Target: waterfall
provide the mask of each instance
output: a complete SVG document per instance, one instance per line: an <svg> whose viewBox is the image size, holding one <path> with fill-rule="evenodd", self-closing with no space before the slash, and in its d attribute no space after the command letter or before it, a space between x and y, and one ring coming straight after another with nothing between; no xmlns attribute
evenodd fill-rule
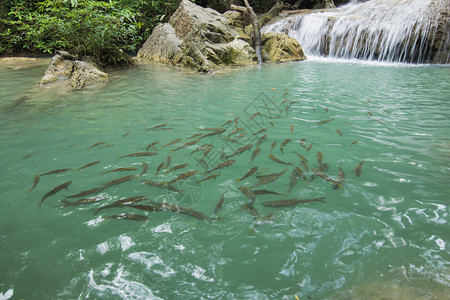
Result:
<svg viewBox="0 0 450 300"><path fill-rule="evenodd" d="M263 27L263 33L274 32L283 32L298 40L306 55L335 57L339 58L373 60L390 62L439 63L450 63L449 55L450 41L449 0L372 0L364 3L357 3L353 1L349 4L335 9L303 12L296 15L287 17L277 22Z"/></svg>

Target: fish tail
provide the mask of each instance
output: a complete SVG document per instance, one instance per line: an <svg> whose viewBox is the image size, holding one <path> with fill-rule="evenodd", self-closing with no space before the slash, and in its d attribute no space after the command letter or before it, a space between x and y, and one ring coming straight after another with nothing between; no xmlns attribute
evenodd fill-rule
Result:
<svg viewBox="0 0 450 300"><path fill-rule="evenodd" d="M238 184L241 180L242 179L236 179L236 181Z"/></svg>

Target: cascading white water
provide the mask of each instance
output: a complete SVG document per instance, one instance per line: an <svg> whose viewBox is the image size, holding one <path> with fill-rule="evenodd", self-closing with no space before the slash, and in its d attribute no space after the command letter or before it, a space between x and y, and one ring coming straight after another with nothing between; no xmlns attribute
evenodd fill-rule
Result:
<svg viewBox="0 0 450 300"><path fill-rule="evenodd" d="M283 32L298 40L306 55L338 57L350 59L354 58L392 62L413 62L422 63L426 62L449 63L450 34L449 30L449 0L373 0L358 4L352 2L348 5L336 9L310 13L305 13L286 18L273 24L263 27L263 33L272 32Z"/></svg>

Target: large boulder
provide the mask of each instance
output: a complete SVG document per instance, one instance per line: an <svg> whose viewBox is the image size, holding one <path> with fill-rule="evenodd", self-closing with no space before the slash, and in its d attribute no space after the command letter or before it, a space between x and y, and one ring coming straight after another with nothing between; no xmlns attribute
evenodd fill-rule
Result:
<svg viewBox="0 0 450 300"><path fill-rule="evenodd" d="M52 59L48 67L40 81L41 86L51 83L55 83L61 85L69 85L74 89L80 89L87 86L104 82L108 80L108 74L101 71L92 64L90 63L78 60L73 60L71 56L56 54Z"/></svg>
<svg viewBox="0 0 450 300"><path fill-rule="evenodd" d="M276 62L299 61L307 59L298 41L295 39L285 34L268 33L262 36L262 50L264 59L270 61Z"/></svg>
<svg viewBox="0 0 450 300"><path fill-rule="evenodd" d="M227 67L254 65L258 63L256 52L251 45L252 41L250 36L245 33L246 20L240 12L227 12L223 14L211 9L199 6L187 0L182 0L178 8L170 19L169 23L158 25L138 53L139 59L189 68L204 72L212 72ZM281 61L289 61L288 52L286 54ZM297 56L289 60L298 60Z"/></svg>

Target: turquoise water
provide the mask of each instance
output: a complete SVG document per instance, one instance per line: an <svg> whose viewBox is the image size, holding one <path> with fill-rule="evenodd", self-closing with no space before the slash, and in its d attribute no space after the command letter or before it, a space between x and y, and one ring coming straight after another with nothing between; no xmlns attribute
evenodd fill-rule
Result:
<svg viewBox="0 0 450 300"><path fill-rule="evenodd" d="M0 66L1 193L0 228L0 295L13 292L13 299L294 299L356 299L372 298L413 299L425 296L448 299L450 283L450 238L448 196L450 189L450 68L441 66L384 65L333 61L310 60L301 63L271 64L216 74L196 74L154 65L140 65L136 68L113 72L109 83L97 88L71 92L35 87L47 65L23 70L11 70ZM220 217L221 221L203 220L172 212L146 212L127 207L104 209L96 215L94 209L122 198L146 195L151 201L189 207L210 217ZM257 175L285 171L277 180L254 188L278 192L284 195L257 195L253 207L262 215L259 219L240 206L250 201L238 188L257 184L256 174L236 183L251 167L258 167ZM149 164L149 170L142 176L102 190L98 195L102 202L59 208L66 197L130 174L141 174L143 161ZM198 145L212 145L204 160L210 169L222 162L222 151L229 155L245 144L253 144L252 149L231 157L235 162L230 166L208 174L221 174L214 179L199 182L205 169L196 159L203 156L203 151L193 152ZM332 184L313 174L312 169L319 167L317 152L323 153L323 162L330 164L326 174L336 181L340 165L347 176L342 189L334 189ZM142 180L169 181L190 170L198 170L197 174L173 184L182 194L142 184ZM209 133L198 128L219 127L228 121L225 133L203 138L195 145L171 152L197 133ZM262 206L265 201L284 199L309 199L325 196L324 201L277 208ZM126 212L149 216L149 221L118 220L101 218ZM155 175L157 168L169 155L173 166L188 163L186 168ZM124 155L143 151L152 142L157 142L154 156L117 158ZM300 167L307 175L288 192L293 167ZM38 204L45 193L70 179L72 184ZM65 168L71 171L43 176L30 193L34 175ZM229 138L248 132L235 143L225 139L236 127L235 117L241 130ZM256 141L265 134L259 155L251 161ZM119 167L137 167L134 171L102 173ZM222 194L225 198L222 209L214 216L213 211ZM294 151L308 159L308 173ZM72 171L96 160L101 162L76 172ZM269 153L293 166L271 161ZM363 162L360 177L354 172L359 162ZM176 144L160 149L175 139L182 139ZM290 138L282 153L279 145ZM145 130L160 124L168 124L157 129Z"/></svg>

